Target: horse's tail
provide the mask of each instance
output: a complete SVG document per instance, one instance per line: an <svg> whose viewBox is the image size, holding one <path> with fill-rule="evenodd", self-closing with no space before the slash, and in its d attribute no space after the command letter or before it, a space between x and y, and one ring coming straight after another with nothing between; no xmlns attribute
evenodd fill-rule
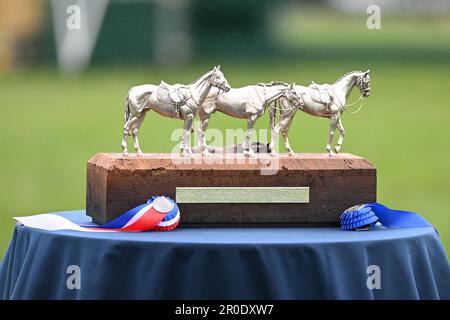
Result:
<svg viewBox="0 0 450 320"><path fill-rule="evenodd" d="M276 103L279 101L277 100L276 100L270 104L269 107L269 124L271 132L273 130L275 126L276 116Z"/></svg>
<svg viewBox="0 0 450 320"><path fill-rule="evenodd" d="M124 115L124 123L125 125L128 121L130 117L130 105L129 94L128 94L125 102Z"/></svg>

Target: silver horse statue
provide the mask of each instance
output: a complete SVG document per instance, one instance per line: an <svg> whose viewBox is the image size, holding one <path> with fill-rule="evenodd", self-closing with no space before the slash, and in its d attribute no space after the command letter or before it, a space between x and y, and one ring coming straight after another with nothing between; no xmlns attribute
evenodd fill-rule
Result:
<svg viewBox="0 0 450 320"><path fill-rule="evenodd" d="M357 113L361 108L364 97L370 96L370 70L364 71L355 71L349 72L340 77L334 84L323 84L321 85L313 83L307 87L303 86L296 86L295 89L302 97L303 101L303 105L299 107L282 97L278 101L278 109L275 100L270 106L270 115L271 141L269 147L273 156L277 155L275 148L275 144L281 130L284 140L284 145L291 156L295 154L289 143L288 132L297 110L301 110L310 115L327 118L330 122L328 139L326 149L331 157L334 153L332 150L332 143L336 129L338 129L340 136L334 148L335 153L339 153L342 147L344 141L345 131L341 118L344 111L351 113ZM361 95L355 103L347 106L347 100L354 86L359 88ZM351 112L346 108L361 100L358 110ZM277 109L280 111L280 121L275 125Z"/></svg>
<svg viewBox="0 0 450 320"><path fill-rule="evenodd" d="M127 140L127 136L133 135L134 147L138 155L142 154L138 137L139 129L145 117L147 111L153 110L163 116L178 119L182 119L184 123L183 139L180 151L184 157L192 155L190 136L193 126L193 120L213 87L217 88L218 93L229 91L231 87L220 69L220 65L216 67L204 74L196 81L188 85L174 84L176 85L170 85L162 81L159 86L148 84L137 86L131 88L126 99L125 108L123 135L121 146L123 150L123 155L128 155Z"/></svg>
<svg viewBox="0 0 450 320"><path fill-rule="evenodd" d="M279 98L284 97L292 106L299 107L302 103L301 96L297 94L295 84L289 84L282 82L273 82L269 83L260 83L256 85L251 85L240 88L232 88L228 91L219 95L217 89L212 89L199 112L201 123L198 129L199 146L203 155L208 155L209 153L205 137L205 133L211 116L214 112L219 111L225 114L236 118L247 119L247 129L245 139L243 145L243 153L247 156L253 156L254 152L251 146L251 139L256 120L264 114L266 107Z"/></svg>

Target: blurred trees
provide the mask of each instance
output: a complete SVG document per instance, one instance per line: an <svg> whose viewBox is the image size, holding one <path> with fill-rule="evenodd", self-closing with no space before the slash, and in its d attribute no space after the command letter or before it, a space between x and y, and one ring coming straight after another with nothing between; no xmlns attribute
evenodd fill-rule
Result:
<svg viewBox="0 0 450 320"><path fill-rule="evenodd" d="M42 25L44 14L42 0L0 0L0 72L10 69L14 66L18 66L24 62L33 58L33 50L30 49L30 43L33 42Z"/></svg>

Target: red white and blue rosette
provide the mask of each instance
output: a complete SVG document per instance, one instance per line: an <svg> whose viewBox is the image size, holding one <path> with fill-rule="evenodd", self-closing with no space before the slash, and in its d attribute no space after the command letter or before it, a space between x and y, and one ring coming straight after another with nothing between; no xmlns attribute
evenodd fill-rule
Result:
<svg viewBox="0 0 450 320"><path fill-rule="evenodd" d="M89 229L107 229L117 231L129 232L154 231L170 231L176 228L180 221L180 211L175 201L168 197L160 196L153 196L144 204L138 206L124 213L115 219L105 224L94 227L89 227Z"/></svg>

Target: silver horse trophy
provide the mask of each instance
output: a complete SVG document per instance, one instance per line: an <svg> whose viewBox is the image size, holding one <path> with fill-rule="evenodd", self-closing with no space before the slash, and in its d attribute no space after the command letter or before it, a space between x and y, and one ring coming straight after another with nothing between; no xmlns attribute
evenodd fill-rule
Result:
<svg viewBox="0 0 450 320"><path fill-rule="evenodd" d="M270 115L271 141L269 147L273 156L277 155L275 148L275 144L281 130L284 140L284 145L290 155L294 155L294 152L290 145L288 135L293 118L298 110L314 116L323 117L330 120L329 133L326 149L331 157L334 153L331 147L336 129L338 129L340 135L334 150L338 154L340 151L344 142L345 130L341 118L344 111L351 113L355 113L361 110L364 97L370 96L370 70L366 71L355 71L349 72L340 77L334 84L317 84L313 83L307 87L303 86L296 86L295 89L298 94L302 95L303 104L299 107L292 103L287 99L283 97L278 99L279 107L277 108L275 100L270 106ZM361 95L355 103L347 105L347 100L354 86L359 88ZM346 108L357 103L358 101L362 101L358 108L355 112L351 112ZM280 118L279 122L275 124L277 110L280 110Z"/></svg>
<svg viewBox="0 0 450 320"><path fill-rule="evenodd" d="M256 120L264 114L266 107L271 104L276 100L282 97L297 109L302 103L301 95L297 93L295 84L289 84L282 82L274 82L269 83L260 83L256 85L251 85L240 88L231 88L230 90L219 95L218 89L214 88L210 91L208 96L199 112L201 123L198 130L199 144L201 151L203 155L208 155L209 153L205 138L205 133L211 116L214 112L219 111L225 114L236 118L247 119L247 129L243 147L243 153L247 156L251 156L255 153L251 147L251 139Z"/></svg>
<svg viewBox="0 0 450 320"><path fill-rule="evenodd" d="M170 85L162 81L159 86L150 84L135 86L130 89L126 99L125 108L123 135L121 146L123 150L123 155L128 155L127 140L127 136L133 135L134 147L138 155L142 154L138 137L139 129L148 111L153 110L162 116L184 120L184 126L183 139L180 151L184 157L192 155L190 136L193 126L193 120L213 87L217 88L218 92L226 92L230 90L230 85L220 69L220 65L216 67L204 74L196 81L188 85L184 85L180 84Z"/></svg>

